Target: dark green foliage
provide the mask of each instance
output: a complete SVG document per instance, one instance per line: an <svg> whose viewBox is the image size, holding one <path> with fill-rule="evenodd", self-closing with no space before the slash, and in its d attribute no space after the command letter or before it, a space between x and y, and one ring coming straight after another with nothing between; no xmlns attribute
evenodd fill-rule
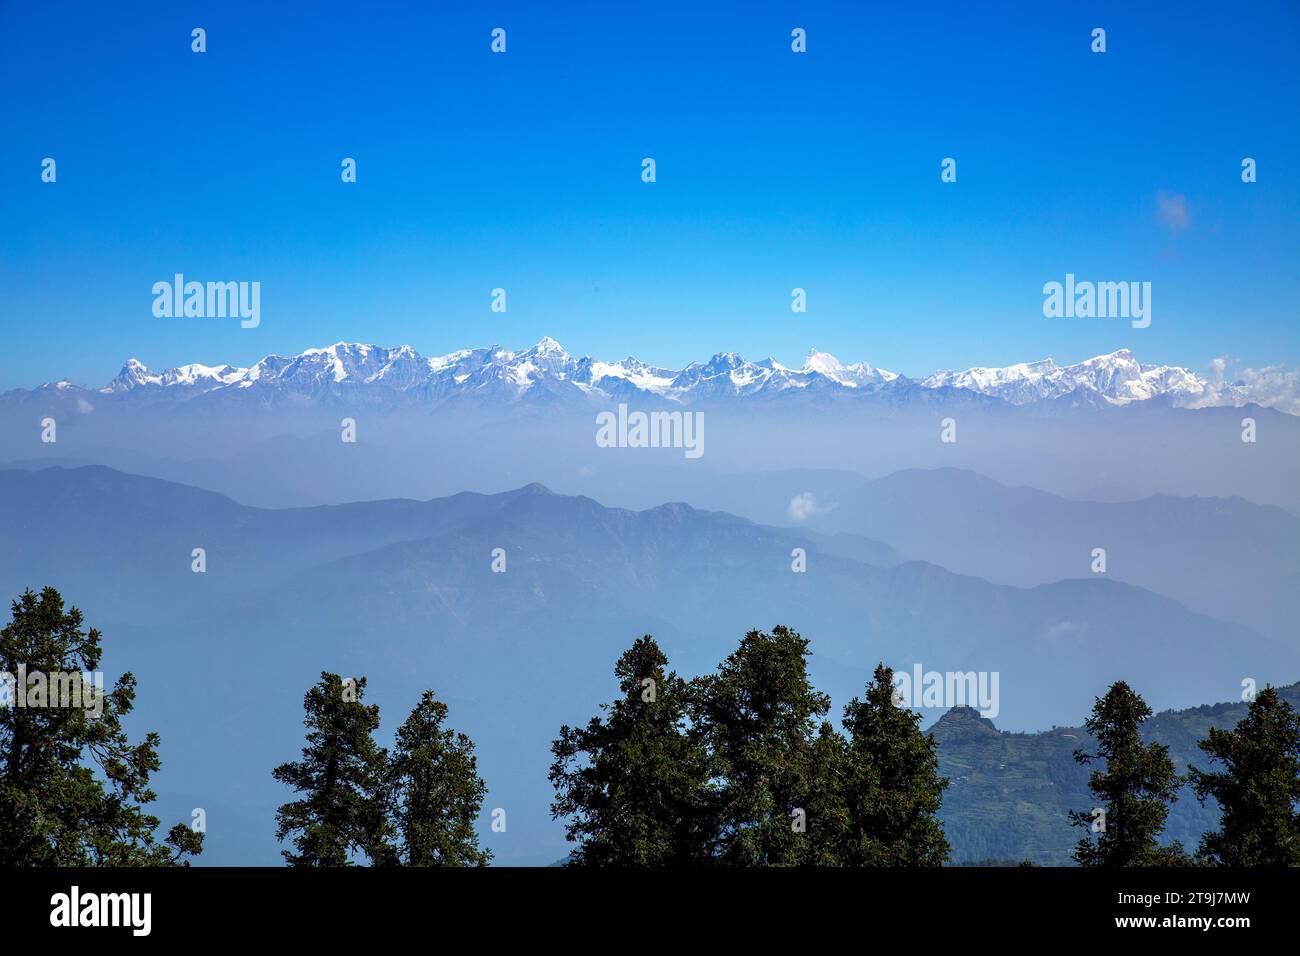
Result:
<svg viewBox="0 0 1300 956"><path fill-rule="evenodd" d="M186 855L198 856L202 851L204 834L194 831L191 827L178 822L169 830L165 841L172 850L172 862L184 866L188 866L189 862L181 858Z"/></svg>
<svg viewBox="0 0 1300 956"><path fill-rule="evenodd" d="M827 721L823 721L818 727L810 755L811 775L803 808L805 812L805 832L800 836L807 845L799 862L807 865L824 866L852 865L850 855L845 853L845 844L852 832L854 805L850 789L850 756L845 738Z"/></svg>
<svg viewBox="0 0 1300 956"><path fill-rule="evenodd" d="M131 743L120 722L134 707L136 679L128 671L104 695L101 715L95 716L81 706L0 707L0 866L96 866L189 865L183 857L201 852L203 836L178 823L161 843L154 836L160 822L141 807L157 799L148 782L159 767L159 735L150 732L139 745ZM98 630L82 631L82 615L75 607L65 611L60 592L47 586L38 596L29 590L12 603L12 622L0 632L0 671L17 676L21 664L29 674L70 675L98 671L102 654Z"/></svg>
<svg viewBox="0 0 1300 956"><path fill-rule="evenodd" d="M807 674L808 641L782 625L769 634L756 630L748 632L736 651L721 663L717 673L700 679L697 723L712 757L712 775L719 783L716 803L719 862L732 866L794 865L828 861L820 825L828 822L833 832L842 826L841 813L831 805L832 821L818 820L817 811L828 809L818 790L837 789L818 769L818 757L839 751L818 721L829 710L829 698L812 687ZM796 826L803 811L806 833Z"/></svg>
<svg viewBox="0 0 1300 956"><path fill-rule="evenodd" d="M372 737L379 725L379 707L362 704L366 678L345 682L336 674L322 673L320 682L305 694L307 741L301 761L282 764L273 771L274 778L303 794L302 798L282 805L277 812L277 839L293 836L294 850L281 851L290 866L349 866L359 852L377 864L395 863L395 850L390 841L392 828L386 814L387 754Z"/></svg>
<svg viewBox="0 0 1300 956"><path fill-rule="evenodd" d="M638 640L616 665L622 696L584 728L563 727L553 749L554 816L568 818L567 834L577 845L569 865L690 865L706 863L730 866L895 866L940 865L949 851L935 814L946 782L938 777L935 743L918 729L919 716L894 704L891 670L881 665L863 700L853 700L844 713L849 740L823 719L831 701L812 687L807 672L808 641L780 625L770 632L750 631L714 673L687 683L665 670L667 660L649 635ZM647 676L658 692L652 701L643 693Z"/></svg>
<svg viewBox="0 0 1300 956"><path fill-rule="evenodd" d="M1188 858L1179 843L1161 847L1159 840L1170 807L1182 785L1166 745L1143 742L1140 729L1152 712L1144 700L1123 681L1113 684L1105 696L1098 698L1085 726L1097 743L1097 753L1075 752L1075 758L1081 765L1104 758L1105 770L1093 769L1088 787L1105 812L1104 828L1095 841L1086 837L1077 842L1073 856L1081 866L1127 867L1186 864ZM1091 830L1095 819L1091 810L1070 811L1071 824Z"/></svg>
<svg viewBox="0 0 1300 956"><path fill-rule="evenodd" d="M1250 704L1246 717L1231 730L1211 729L1199 747L1224 769L1211 773L1191 767L1189 772L1195 793L1202 802L1212 796L1222 810L1220 829L1202 835L1198 857L1208 864L1226 866L1300 866L1300 714L1271 687L1266 687Z"/></svg>
<svg viewBox="0 0 1300 956"><path fill-rule="evenodd" d="M397 732L395 750L390 764L388 797L399 841L396 851L399 862L408 866L484 866L491 860L491 852L479 848L475 824L487 787L477 774L474 745L468 736L443 726L448 708L428 690Z"/></svg>
<svg viewBox="0 0 1300 956"><path fill-rule="evenodd" d="M551 811L556 818L567 817L566 834L577 846L567 862L571 865L603 866L620 865L690 865L706 861L711 854L707 796L708 765L703 745L687 727L691 690L674 672L666 671L667 658L649 635L640 638L618 660L615 671L622 697L602 707L606 717L593 717L585 727L563 726L551 749L555 758L549 775L557 793Z"/></svg>
<svg viewBox="0 0 1300 956"><path fill-rule="evenodd" d="M950 849L937 815L948 780L939 777L937 748L933 737L919 730L920 714L894 703L893 671L882 663L878 666L862 700L854 698L845 709L844 724L849 737L842 787L846 796L848 825L837 855L842 865L895 866L938 866L947 861Z"/></svg>

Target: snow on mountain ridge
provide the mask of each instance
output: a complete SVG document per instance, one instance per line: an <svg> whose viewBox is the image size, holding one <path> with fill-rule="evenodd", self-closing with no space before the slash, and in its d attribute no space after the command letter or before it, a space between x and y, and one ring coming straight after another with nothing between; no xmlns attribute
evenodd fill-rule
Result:
<svg viewBox="0 0 1300 956"><path fill-rule="evenodd" d="M1094 357L1072 365L1061 366L1051 358L999 368L975 367L962 372L938 371L922 381L923 386L935 388L946 386L965 389L1000 398L1015 404L1027 404L1035 401L1057 398L1080 389L1096 393L1109 403L1122 404L1166 395L1178 399L1187 399L1204 394L1206 382L1186 368L1170 366L1144 365L1138 362L1129 348Z"/></svg>
<svg viewBox="0 0 1300 956"><path fill-rule="evenodd" d="M848 366L842 365L836 357L813 348L806 357L802 371L818 373L842 385L849 387L857 387L864 384L890 382L900 377L897 373L875 368L864 362Z"/></svg>
<svg viewBox="0 0 1300 956"><path fill-rule="evenodd" d="M834 356L812 348L800 369L787 368L772 358L750 363L735 352L718 352L706 363L694 362L679 370L654 367L632 357L612 362L570 355L555 339L545 337L529 348L511 352L498 346L454 351L443 356L423 357L410 344L389 348L369 344L340 342L287 357L270 354L248 368L191 364L154 373L134 357L127 361L118 375L98 392L110 394L178 388L188 396L231 389L261 388L311 396L340 389L379 388L435 400L464 392L518 399L531 392L571 388L597 397L638 392L685 403L708 399L769 395L816 388L848 393L898 388L951 389L973 392L1018 405L1060 398L1082 390L1116 406L1163 396L1183 406L1239 405L1254 401L1300 415L1300 373L1279 369L1247 370L1242 380L1229 383L1223 377L1222 359L1208 380L1183 367L1141 364L1128 348L1063 366L1050 358L998 368L975 367L961 371L943 370L917 381L863 362L845 366Z"/></svg>

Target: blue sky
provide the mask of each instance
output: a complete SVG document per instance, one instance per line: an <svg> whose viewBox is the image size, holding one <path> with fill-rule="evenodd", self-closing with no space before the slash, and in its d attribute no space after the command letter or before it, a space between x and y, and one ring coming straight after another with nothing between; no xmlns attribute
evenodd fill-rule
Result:
<svg viewBox="0 0 1300 956"><path fill-rule="evenodd" d="M5 2L0 15L0 325L0 389L67 377L90 386L107 382L129 355L157 368L188 362L243 364L340 340L412 345L428 355L492 342L520 348L550 334L573 352L678 366L725 349L799 365L809 346L912 374L1052 356L1065 362L1129 346L1144 360L1196 367L1224 353L1252 366L1300 363L1300 183L1292 167L1300 144L1300 6L1292 2L1227 4L926 3L873 8L867 3L398 3L318 5L309 17L262 3L115 5ZM1043 318L1041 286L1070 272L1082 279L1151 281L1152 327L1138 331L1121 320ZM251 331L228 319L155 319L150 287L179 271L191 279L260 281L262 323ZM1184 201L1188 221L1175 229L1157 216L1161 194ZM790 288L808 289L808 313L790 313ZM790 29L807 29L809 53L790 52ZM342 157L357 158L358 183L340 183ZM489 52L491 28L507 29L508 53ZM1240 182L1242 157L1258 160L1259 182ZM940 160L957 159L958 183L940 183ZM208 53L190 52L190 29L207 29ZM58 160L58 183L39 181L44 156ZM507 289L508 313L489 310L491 288ZM1090 30L1107 29L1107 53L1090 53ZM642 157L656 158L658 182L640 182Z"/></svg>

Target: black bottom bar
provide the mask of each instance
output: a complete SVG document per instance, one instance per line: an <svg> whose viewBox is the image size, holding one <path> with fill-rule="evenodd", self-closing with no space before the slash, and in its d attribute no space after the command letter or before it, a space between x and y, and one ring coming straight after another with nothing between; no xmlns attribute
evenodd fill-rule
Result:
<svg viewBox="0 0 1300 956"><path fill-rule="evenodd" d="M973 946L1035 938L1043 930L1080 935L1197 935L1226 942L1245 934L1293 931L1300 871L1180 869L1108 871L1034 868L909 870L639 870L605 871L567 869L393 870L316 870L195 868L186 870L13 870L0 873L7 937L11 942L35 935L77 933L82 940L132 939L147 924L149 938L169 941L278 940L340 942L361 931L367 940L435 929L440 923L481 943L528 933L554 938L625 939L628 933L660 938L676 923L712 925L729 936L764 938L786 926L795 932L841 926L858 933L895 929L921 941L962 937ZM118 922L117 926L71 926L89 921Z"/></svg>

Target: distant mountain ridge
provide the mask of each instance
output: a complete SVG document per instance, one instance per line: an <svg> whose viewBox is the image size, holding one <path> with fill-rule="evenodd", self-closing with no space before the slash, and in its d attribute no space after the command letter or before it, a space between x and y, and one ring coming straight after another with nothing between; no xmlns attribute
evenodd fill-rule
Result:
<svg viewBox="0 0 1300 956"><path fill-rule="evenodd" d="M390 400L433 402L456 398L515 402L526 399L659 400L687 405L729 399L804 394L830 398L881 395L893 400L965 392L1016 405L1059 400L1116 406L1162 398L1179 407L1259 404L1300 415L1300 374L1279 369L1249 370L1241 380L1227 383L1220 374L1205 378L1183 367L1140 363L1128 348L1070 365L1060 365L1051 358L1003 367L940 371L918 380L862 362L844 365L833 355L812 349L800 369L787 368L772 358L749 362L734 352L722 352L677 370L652 366L631 356L618 362L571 356L555 339L545 337L529 348L513 352L497 346L461 350L425 358L408 345L393 347L341 342L288 357L270 354L250 367L190 364L155 372L132 357L109 384L89 390L63 379L40 388L115 397L164 395L181 399L243 393L263 398L317 399L368 394Z"/></svg>

